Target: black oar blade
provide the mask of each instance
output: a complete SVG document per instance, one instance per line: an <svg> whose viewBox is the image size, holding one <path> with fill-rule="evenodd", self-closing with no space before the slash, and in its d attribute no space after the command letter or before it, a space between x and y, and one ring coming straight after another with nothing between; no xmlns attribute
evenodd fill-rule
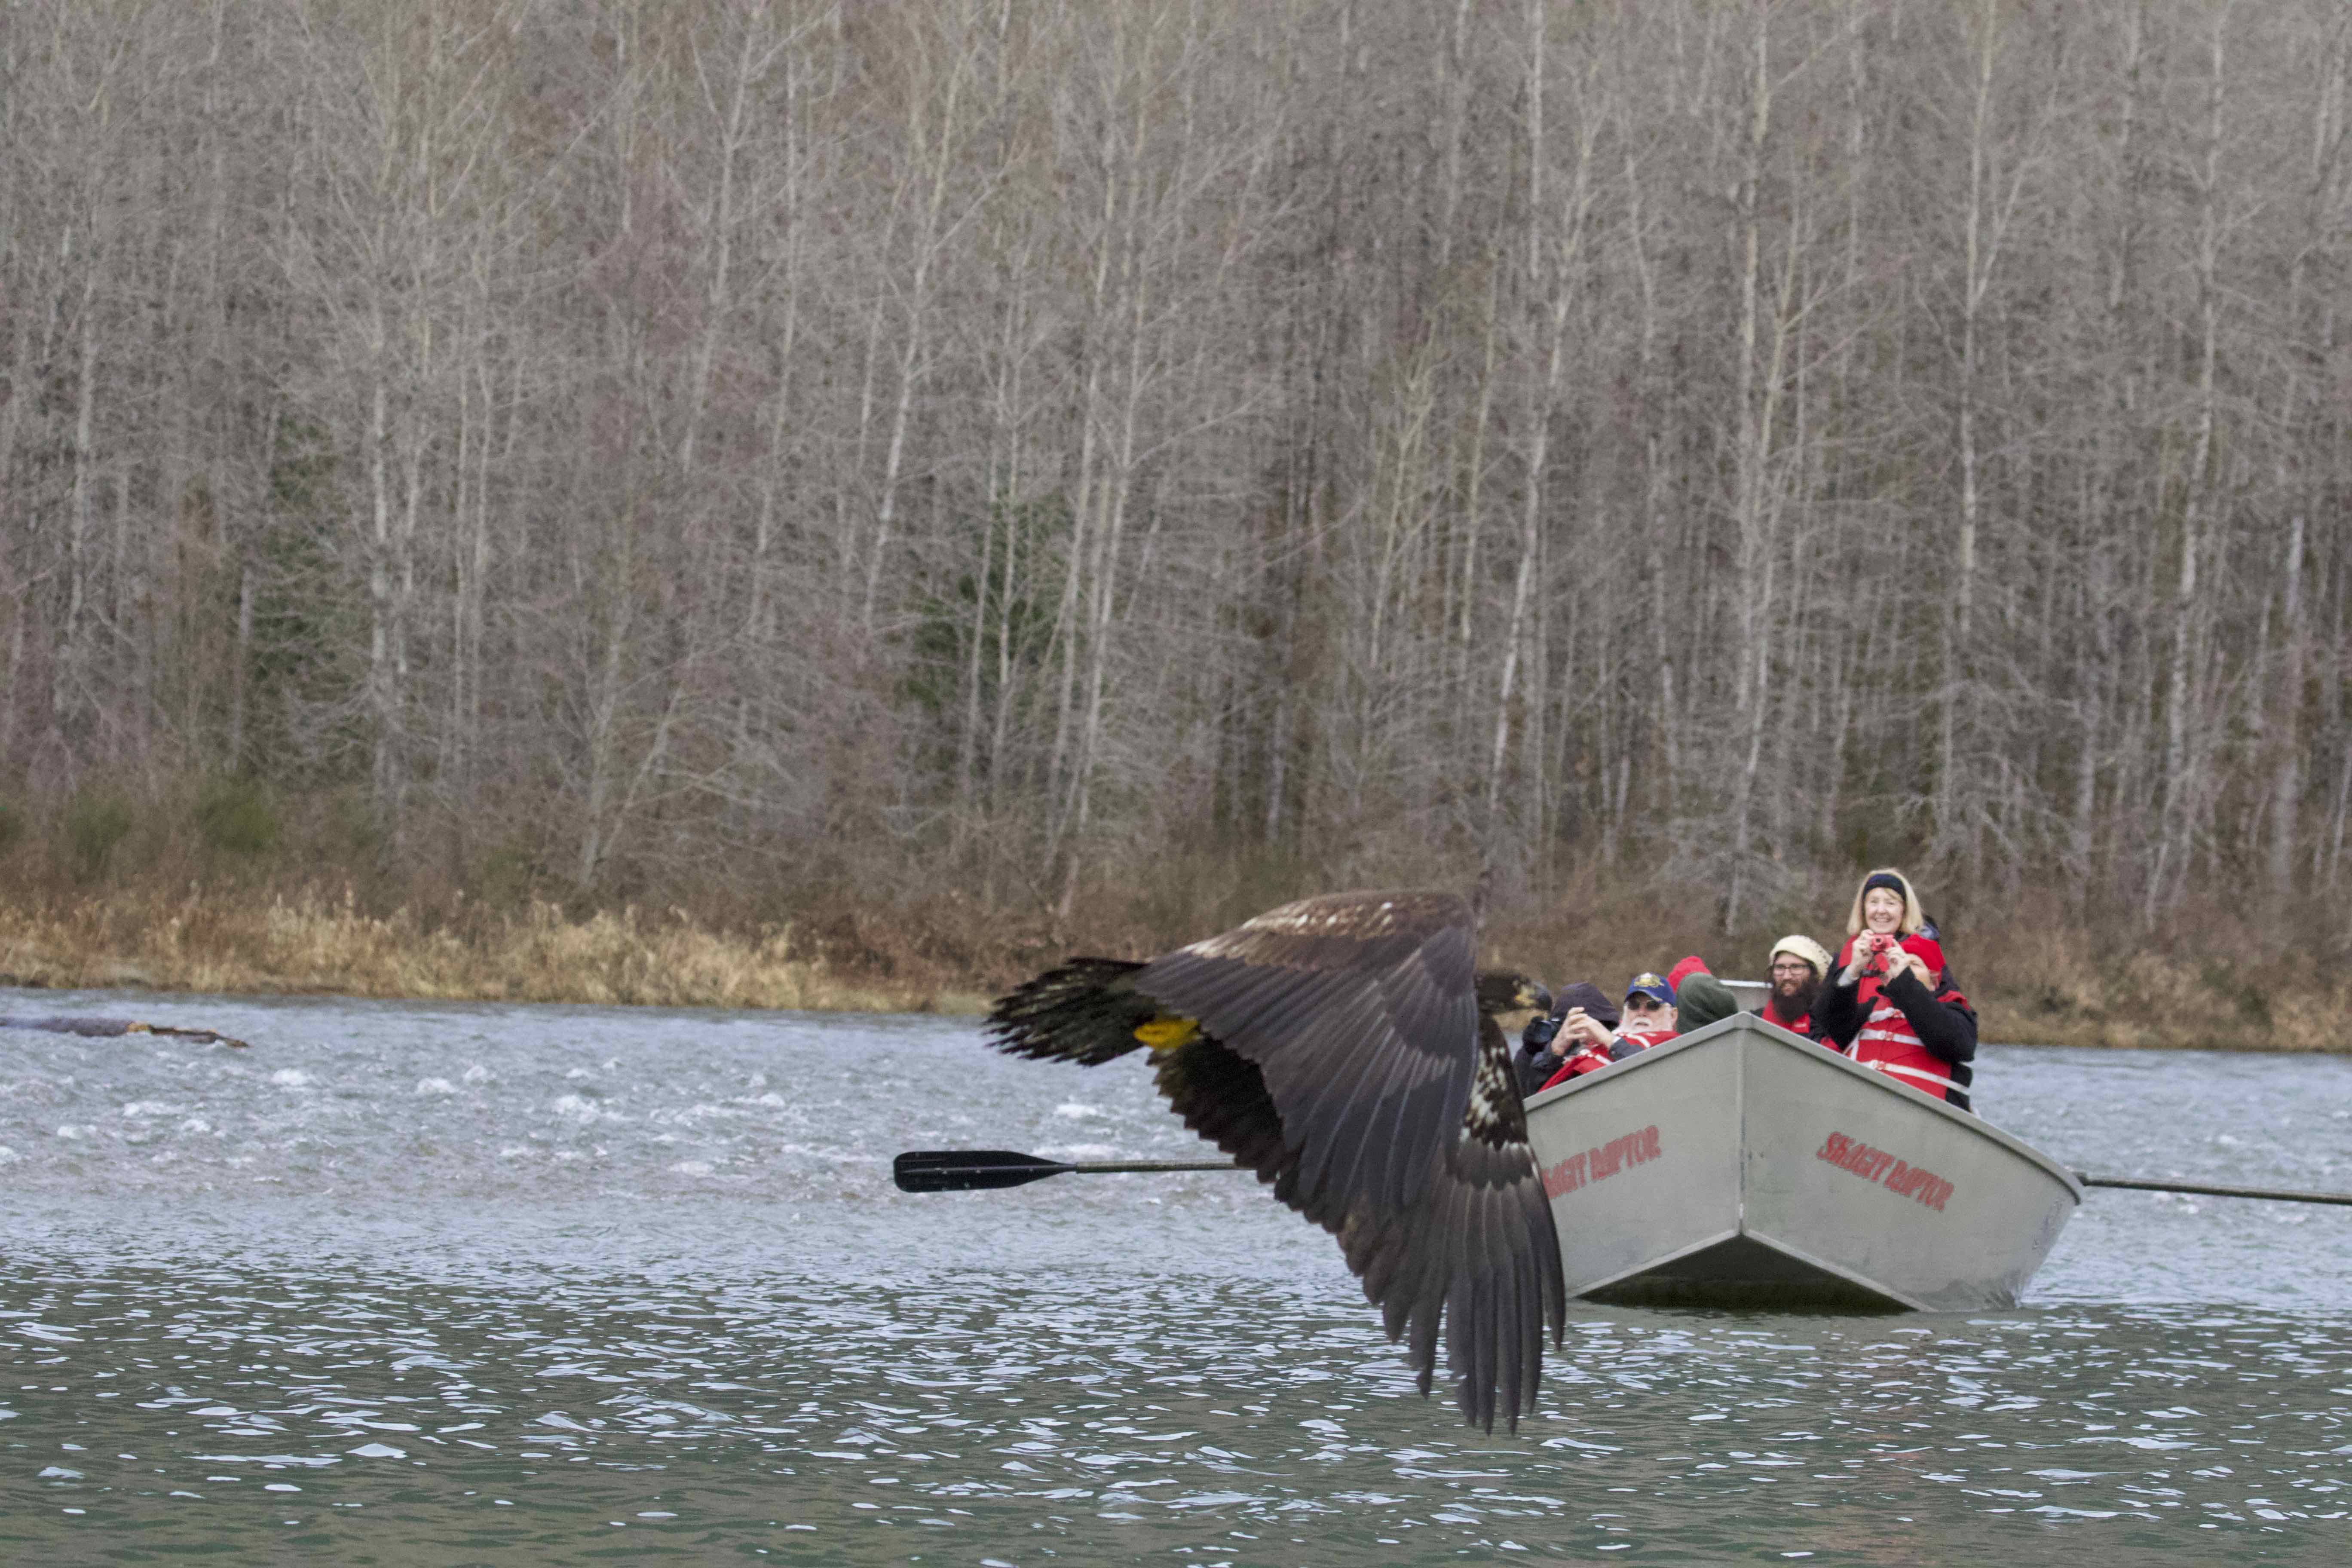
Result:
<svg viewBox="0 0 2352 1568"><path fill-rule="evenodd" d="M1017 1186L1071 1170L1070 1165L1010 1151L936 1151L904 1152L894 1160L894 1181L899 1190L911 1193L992 1189Z"/></svg>

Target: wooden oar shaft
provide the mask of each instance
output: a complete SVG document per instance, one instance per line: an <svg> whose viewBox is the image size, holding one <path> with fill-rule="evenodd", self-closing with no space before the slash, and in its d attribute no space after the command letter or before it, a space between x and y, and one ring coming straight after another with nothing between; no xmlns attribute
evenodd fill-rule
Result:
<svg viewBox="0 0 2352 1568"><path fill-rule="evenodd" d="M2156 1181L2132 1178L2103 1177L2078 1172L2075 1176L2084 1186L2157 1191L2352 1206L2352 1194L2248 1187L2230 1185Z"/></svg>

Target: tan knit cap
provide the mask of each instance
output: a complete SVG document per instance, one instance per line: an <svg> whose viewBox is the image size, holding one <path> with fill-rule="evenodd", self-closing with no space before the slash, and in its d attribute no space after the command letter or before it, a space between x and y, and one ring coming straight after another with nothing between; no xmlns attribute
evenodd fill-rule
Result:
<svg viewBox="0 0 2352 1568"><path fill-rule="evenodd" d="M1832 966L1832 955L1819 943L1804 934L1791 934L1781 939L1774 945L1768 958L1768 965L1784 951L1799 957L1812 966L1818 975L1826 977Z"/></svg>

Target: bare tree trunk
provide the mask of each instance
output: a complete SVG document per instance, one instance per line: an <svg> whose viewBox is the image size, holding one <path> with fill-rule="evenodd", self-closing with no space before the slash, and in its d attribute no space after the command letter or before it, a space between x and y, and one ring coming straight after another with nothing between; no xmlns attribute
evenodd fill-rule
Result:
<svg viewBox="0 0 2352 1568"><path fill-rule="evenodd" d="M962 673L965 696L964 717L959 745L955 786L955 818L950 849L950 863L960 863L972 813L973 779L982 707L982 673L995 563L994 550L999 510L1004 511L1007 533L1017 526L1017 514L1012 503L996 499L1005 492L992 481L989 508L982 515L982 548L967 635L968 647Z"/></svg>
<svg viewBox="0 0 2352 1568"><path fill-rule="evenodd" d="M2193 651L2200 641L2207 606L2198 593L2216 412L2219 300L2215 277L2221 239L2220 161L2224 108L2224 29L2231 5L2226 1L2212 11L2204 147L2199 173L2196 268L2200 340L2194 432L2183 479L2182 521L2166 699L2166 732L2157 854L2147 885L2142 923L2151 926L2170 902L2173 879L2185 874L2191 847L2193 780L2189 777Z"/></svg>
<svg viewBox="0 0 2352 1568"><path fill-rule="evenodd" d="M1981 872L1985 816L1975 776L1970 725L1978 700L1973 647L1982 512L1979 419L1982 392L1982 340L1987 302L2007 237L2039 153L2032 139L2016 151L2004 183L1997 164L1996 68L2004 44L2000 0L1979 0L1969 26L1974 87L1969 113L1968 177L1963 220L1957 426L1960 479L1957 556L1948 611L1942 620L1940 729L1936 818L1937 841L1949 853L1964 858L1974 877Z"/></svg>
<svg viewBox="0 0 2352 1568"><path fill-rule="evenodd" d="M1465 705L1475 686L1471 664L1474 641L1473 630L1479 596L1476 591L1476 563L1482 530L1482 496L1499 348L1502 256L1490 253L1487 268L1488 289L1483 322L1483 360L1463 471L1460 530L1462 536L1459 589L1452 609L1453 647L1457 664L1450 685Z"/></svg>
<svg viewBox="0 0 2352 1568"><path fill-rule="evenodd" d="M1954 588L1943 629L1941 722L1936 816L1937 835L1953 851L1966 854L1979 834L1973 800L1963 782L1969 766L1961 751L1966 742L1963 717L1969 697L1968 672L1980 520L1977 414L1980 318L1990 273L1987 228L1989 140L1991 133L1992 89L1999 40L1999 0L1983 0L1973 16L1975 85L1970 118L1960 307L1959 384L1957 430L1960 472L1959 521Z"/></svg>
<svg viewBox="0 0 2352 1568"><path fill-rule="evenodd" d="M869 643L874 634L877 596L890 547L910 416L916 394L929 368L929 332L934 266L954 226L946 225L946 206L961 137L960 109L971 61L970 50L959 48L947 65L945 93L937 107L936 144L929 128L930 90L918 91L910 135L929 189L922 201L920 226L914 241L915 265L907 293L905 335L897 367L898 390L880 486L874 537L867 559L861 622Z"/></svg>
<svg viewBox="0 0 2352 1568"><path fill-rule="evenodd" d="M1147 207L1145 153L1151 142L1150 98L1136 85L1127 132L1122 185L1126 209L1125 224L1116 235L1107 222L1103 239L1105 266L1114 242L1118 246L1126 353L1117 432L1096 505L1100 514L1095 526L1084 718L1078 735L1066 852L1057 917L1066 922L1074 913L1100 752L1117 592L1128 507L1136 486L1139 426L1150 384L1146 370L1155 359L1150 322L1157 301L1152 279L1159 262L1150 231L1171 215ZM1191 153L1188 124L1177 153L1178 166L1171 184L1182 193ZM1149 38L1138 41L1139 74L1148 77L1152 67Z"/></svg>
<svg viewBox="0 0 2352 1568"><path fill-rule="evenodd" d="M2294 340L2282 396L2282 431L2274 466L2274 484L2292 507L2285 549L2284 605L2281 621L2282 664L2276 720L2272 739L2277 759L2270 793L2271 824L2267 869L2273 896L2283 901L2291 895L2303 805L2305 693L2310 653L2305 596L2308 486L2302 482L2294 460L2317 434L2318 410L2309 405L2306 375L2315 383L2320 356L2313 353L2305 319L2306 254L2322 248L2323 214L2340 210L2345 163L2345 100L2352 53L2352 26L2340 22L2320 65L2312 124L2310 193L2305 247L2298 249L2290 264L2286 284L2285 328Z"/></svg>
<svg viewBox="0 0 2352 1568"><path fill-rule="evenodd" d="M1660 695L1653 710L1664 765L1650 777L1654 814L1670 821L1675 808L1675 785L1680 764L1675 692L1675 640L1665 613L1665 466L1661 428L1665 414L1658 393L1660 311L1655 268L1645 233L1646 185L1628 133L1624 163L1626 246L1638 291L1639 331L1636 341L1634 407L1641 436L1640 534L1643 540L1642 567L1651 589L1651 626ZM1622 850L1635 738L1643 732L1640 729L1628 735L1626 754L1621 761L1615 816L1619 823L1606 857L1612 863ZM1622 122L1634 101L1628 94L1618 99Z"/></svg>
<svg viewBox="0 0 2352 1568"><path fill-rule="evenodd" d="M399 807L398 748L399 693L394 659L396 605L393 588L394 537L387 447L389 444L384 330L379 315L372 345L376 356L369 395L365 449L368 484L369 528L366 543L370 633L366 709L370 727L371 798L379 828L390 829Z"/></svg>
<svg viewBox="0 0 2352 1568"><path fill-rule="evenodd" d="M246 772L247 694L251 663L255 605L254 571L250 562L240 562L238 574L237 616L234 662L231 676L231 704L226 771L235 775Z"/></svg>
<svg viewBox="0 0 2352 1568"><path fill-rule="evenodd" d="M1523 93L1528 139L1526 243L1523 282L1532 317L1541 301L1549 331L1539 329L1534 353L1543 358L1540 375L1529 375L1524 415L1526 448L1517 562L1506 630L1493 740L1486 777L1485 867L1491 872L1500 847L1500 795L1513 715L1512 709L1537 557L1552 410L1563 353L1568 284L1547 267L1543 175L1548 152L1544 112L1549 6L1544 0L1528 0L1525 14L1527 66Z"/></svg>
<svg viewBox="0 0 2352 1568"><path fill-rule="evenodd" d="M1733 783L1731 860L1722 902L1723 930L1737 930L1749 847L1750 809L1765 725L1765 677L1769 663L1770 542L1768 536L1766 464L1780 390L1780 363L1790 325L1788 311L1799 243L1793 215L1778 305L1771 367L1759 370L1758 342L1762 296L1762 222L1759 205L1772 98L1768 0L1753 0L1750 12L1749 79L1736 233L1740 266L1735 371L1736 467L1733 513L1737 533L1738 570L1732 585L1739 634L1734 705L1748 721L1745 759Z"/></svg>
<svg viewBox="0 0 2352 1568"><path fill-rule="evenodd" d="M72 487L68 522L66 600L60 645L56 657L51 708L53 722L62 727L86 699L89 656L83 623L89 593L88 545L94 507L97 460L92 437L98 358L97 300L99 258L93 240L84 240L93 250L85 268L78 326L80 348L73 439Z"/></svg>

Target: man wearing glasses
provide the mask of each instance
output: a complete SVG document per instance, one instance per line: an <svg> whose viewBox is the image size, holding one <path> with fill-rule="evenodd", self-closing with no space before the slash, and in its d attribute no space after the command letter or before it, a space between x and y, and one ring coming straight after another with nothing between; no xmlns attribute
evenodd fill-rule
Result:
<svg viewBox="0 0 2352 1568"><path fill-rule="evenodd" d="M1760 1012L1768 1022L1806 1037L1815 1037L1811 1015L1832 961L1827 951L1811 938L1798 933L1781 939L1772 949L1769 961L1770 992Z"/></svg>

